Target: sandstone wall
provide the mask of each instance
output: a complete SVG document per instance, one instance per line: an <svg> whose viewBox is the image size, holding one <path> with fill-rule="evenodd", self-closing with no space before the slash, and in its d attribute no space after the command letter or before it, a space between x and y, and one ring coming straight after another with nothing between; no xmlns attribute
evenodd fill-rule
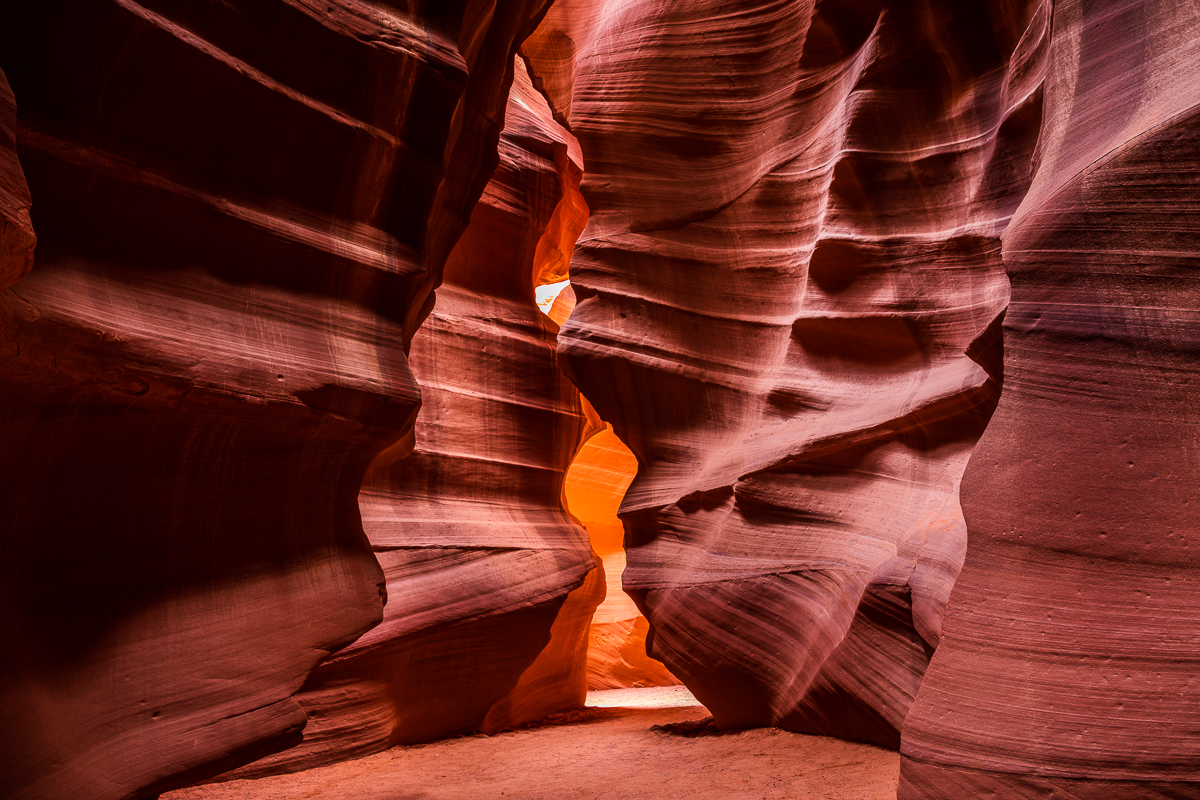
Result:
<svg viewBox="0 0 1200 800"><path fill-rule="evenodd" d="M17 120L15 99L2 71L0 71L0 289L6 288L29 271L32 266L36 239L29 214L31 201L28 188L16 149L16 136Z"/></svg>
<svg viewBox="0 0 1200 800"><path fill-rule="evenodd" d="M1197 739L1200 610L1194 592L1200 522L1198 356L1200 203L1200 10L1192 3L1058 0L1055 4L1052 57L1037 178L1004 238L1004 263L1012 281L1012 300L1004 325L1005 394L962 479L962 503L971 534L965 567L953 594L943 640L904 733L901 799L967 797L1176 798L1200 796L1200 743Z"/></svg>
<svg viewBox="0 0 1200 800"><path fill-rule="evenodd" d="M359 498L364 528L387 579L388 599L382 624L316 668L297 697L311 719L299 746L228 776L243 777L304 768L378 751L392 745L508 726L583 705L588 621L605 592L584 529L567 516L562 501L564 474L587 429L578 393L557 368L556 327L534 304L534 285L562 275L587 214L579 196L580 156L575 140L557 125L518 61L499 149L501 162L448 261L434 310L413 339L409 359L423 395L411 456L404 447L383 452L367 472Z"/></svg>
<svg viewBox="0 0 1200 800"><path fill-rule="evenodd" d="M380 621L385 577L361 529L357 497L367 466L380 451L410 433L420 394L404 354L447 258L494 167L513 53L546 6L545 0L371 5L354 2L177 3L170 0L15 0L0 10L0 62L17 102L17 149L28 182L38 243L36 266L0 297L0 640L1 772L9 798L145 798L298 743L306 716L293 697L314 665ZM28 268L10 233L25 204L13 171L11 95L0 92L0 200L4 285Z"/></svg>
<svg viewBox="0 0 1200 800"><path fill-rule="evenodd" d="M1029 184L1041 113L1049 8L1047 3L732 2L634 3L558 2L523 50L557 113L580 139L586 165L584 196L593 213L570 270L578 304L558 339L570 376L636 456L641 467L622 505L628 563L623 582L651 622L651 649L726 726L775 725L898 746L899 730L939 636L942 613L966 546L957 482L996 401L999 384L998 320L1008 298L998 238Z"/></svg>
<svg viewBox="0 0 1200 800"><path fill-rule="evenodd" d="M582 703L588 620L605 589L585 533L563 510L565 471L590 425L564 368L638 462L620 517L582 511L615 578L626 549L625 589L652 626L602 630L609 673L655 667L628 651L642 642L728 726L769 725L902 746L901 798L1197 797L1195 547L1197 524L1195 350L1200 11L1168 0L820 0L556 0L510 0L179 2L172 0L13 0L0 11L0 363L0 773L11 798L144 798L251 762L239 775L294 769L463 731L500 728ZM561 332L535 310L532 287L567 277L579 302ZM637 621L632 609L608 605L599 625ZM510 95L515 49L531 70Z"/></svg>

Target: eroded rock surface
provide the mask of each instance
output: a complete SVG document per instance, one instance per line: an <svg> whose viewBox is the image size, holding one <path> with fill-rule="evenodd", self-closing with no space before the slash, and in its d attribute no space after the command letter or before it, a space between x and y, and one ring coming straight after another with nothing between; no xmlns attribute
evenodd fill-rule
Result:
<svg viewBox="0 0 1200 800"><path fill-rule="evenodd" d="M1028 186L1040 120L1049 7L1043 2L794 3L711 0L684 4L560 2L523 50L556 111L580 139L587 167L583 193L593 213L570 270L578 304L558 339L571 376L642 464L622 506L628 563L623 582L652 623L651 649L726 726L775 725L898 746L899 730L939 636L942 612L966 545L957 487L965 462L995 405L999 378L997 327L1008 294L997 239Z"/></svg>
<svg viewBox="0 0 1200 800"><path fill-rule="evenodd" d="M588 686L594 690L647 686L673 685L679 682L661 663L649 657L646 651L648 623L630 596L623 591L622 578L626 563L623 546L624 530L617 513L619 505L637 470L637 461L607 424L582 446L566 476L565 494L570 512L586 526L593 549L602 562L607 591L591 622L588 653Z"/></svg>
<svg viewBox="0 0 1200 800"><path fill-rule="evenodd" d="M1004 395L962 481L962 502L971 533L966 565L955 589L943 639L905 730L900 798L1200 798L1200 744L1193 727L1200 714L1197 576L1200 523L1198 353L1200 204L1200 11L1193 3L1060 0L1055 3L1052 68L1048 82L1039 171L1004 240L1004 262L1012 281L1012 300L1004 324Z"/></svg>
<svg viewBox="0 0 1200 800"><path fill-rule="evenodd" d="M562 511L563 474L588 426L555 363L555 328L533 308L532 285L563 279L587 202L594 213L570 271L579 303L558 342L571 376L641 463L623 506L627 591L654 626L611 604L612 664L642 639L727 726L774 725L897 746L905 724L901 798L1200 796L1194 582L1197 521L1196 265L1200 14L1191 3L1063 0L1045 0L818 0L559 0L522 50L533 74L509 97L513 53L549 0L432 0L396 6L356 0L188 3L166 0L14 0L0 11L0 633L0 769L7 797L144 798L265 756L242 775L299 768L452 733L510 725L582 702L587 621L604 588L585 535ZM622 558L607 511L596 519L613 577ZM966 551L968 557L943 631L943 612Z"/></svg>
<svg viewBox="0 0 1200 800"><path fill-rule="evenodd" d="M601 562L607 593L591 619L587 657L588 688L592 690L675 685L680 682L662 664L647 654L648 622L621 584L625 566L624 529L618 514L619 505L637 470L636 458L614 433L612 427L601 420L585 397L582 408L590 421L590 436L576 454L567 472L564 488L564 497L571 514L585 526L593 550ZM574 290L567 284L560 288L546 312L557 325L564 324L576 304Z"/></svg>
<svg viewBox="0 0 1200 800"><path fill-rule="evenodd" d="M16 1L0 11L0 63L18 100L17 139L39 237L36 267L0 297L0 633L6 654L0 661L0 769L7 798L133 798L196 780L299 742L306 716L293 697L316 662L353 641L380 619L385 578L363 534L356 497L371 459L410 430L420 396L404 352L427 308L445 260L492 171L515 48L547 4L543 1L416 3L413 10L351 2ZM11 95L0 92L0 180L5 284L26 268L12 266L10 222L26 203L12 177Z"/></svg>
<svg viewBox="0 0 1200 800"><path fill-rule="evenodd" d="M2 71L0 71L0 290L6 288L29 271L32 266L36 241L29 213L31 201L28 188L16 150L16 136L17 120L15 99Z"/></svg>
<svg viewBox="0 0 1200 800"><path fill-rule="evenodd" d="M298 697L311 719L302 745L236 773L236 777L305 768L406 744L475 730L500 728L583 705L588 620L605 590L595 564L585 530L569 519L562 505L563 476L587 428L577 392L557 368L556 327L534 304L534 284L561 277L587 214L579 196L580 156L574 139L557 125L519 63L500 144L500 164L447 264L433 312L413 339L409 360L424 397L411 456L403 449L384 452L367 472L359 500L364 527L387 578L388 600L382 624L314 670Z"/></svg>

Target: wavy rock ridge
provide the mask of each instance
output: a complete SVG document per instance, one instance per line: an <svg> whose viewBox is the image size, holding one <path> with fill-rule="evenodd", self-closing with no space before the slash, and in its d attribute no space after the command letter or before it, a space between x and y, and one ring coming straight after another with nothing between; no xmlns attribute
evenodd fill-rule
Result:
<svg viewBox="0 0 1200 800"><path fill-rule="evenodd" d="M1195 289L1200 13L1189 3L1119 0L813 0L558 0L522 50L532 76L509 93L514 53L550 0L443 0L394 6L354 0L192 4L161 0L14 0L0 14L0 341L0 775L11 798L147 798L268 755L240 774L294 769L461 731L498 728L581 702L588 617L604 590L586 536L562 509L565 470L589 429L560 361L640 466L623 505L627 590L653 625L646 644L729 727L767 724L884 744L904 750L900 798L1199 797L1194 592L1196 509ZM533 308L532 286L561 279L590 205L592 215L570 268L579 303L560 335Z"/></svg>
<svg viewBox="0 0 1200 800"><path fill-rule="evenodd" d="M293 697L314 665L380 621L385 578L363 535L356 496L375 455L410 431L420 395L404 355L449 254L493 169L514 52L546 2L441 2L413 12L352 2L234 4L62 1L6 3L0 28L0 63L17 99L17 140L38 237L36 266L0 297L0 542L0 635L3 639L0 768L9 798L146 798L298 743L306 716ZM10 94L0 93L0 203L5 284L29 267L10 231L27 203L13 174Z"/></svg>
<svg viewBox="0 0 1200 800"><path fill-rule="evenodd" d="M898 746L901 725L939 635L941 615L966 543L956 490L966 460L995 404L999 377L996 326L1007 297L997 238L1028 187L1040 121L1049 6L1043 3L923 3L912 9L877 3L710 2L686 4L558 3L523 50L558 114L579 138L588 168L583 187L592 215L571 268L578 304L558 340L572 378L637 457L641 468L622 506L629 564L623 581L653 625L651 649L726 726L775 725Z"/></svg>
<svg viewBox="0 0 1200 800"><path fill-rule="evenodd" d="M1005 797L1137 798L1200 797L1200 745L1192 728L1200 716L1198 619L1195 584L1200 523L1196 322L1200 300L1197 267L1200 130L1200 10L1188 4L1061 0L1055 4L1052 58L1038 176L1004 238L1004 262L1012 281L1012 300L1004 324L1006 390L962 481L962 502L971 533L966 565L954 592L942 643L905 730L900 798Z"/></svg>
<svg viewBox="0 0 1200 800"><path fill-rule="evenodd" d="M0 289L6 288L29 271L32 266L36 240L29 214L31 202L28 187L16 150L16 134L17 120L15 99L2 71L0 71Z"/></svg>
<svg viewBox="0 0 1200 800"><path fill-rule="evenodd" d="M435 309L414 338L409 358L424 398L411 455L399 447L381 454L368 470L359 498L364 527L387 579L388 599L382 624L316 668L297 697L311 719L300 746L227 776L244 777L306 768L410 743L478 730L501 728L583 705L587 623L605 591L584 530L568 518L562 504L564 474L587 428L577 392L559 371L554 347L557 328L533 303L534 284L561 276L587 213L579 200L580 157L573 138L555 123L518 62L500 144L500 164L446 266Z"/></svg>

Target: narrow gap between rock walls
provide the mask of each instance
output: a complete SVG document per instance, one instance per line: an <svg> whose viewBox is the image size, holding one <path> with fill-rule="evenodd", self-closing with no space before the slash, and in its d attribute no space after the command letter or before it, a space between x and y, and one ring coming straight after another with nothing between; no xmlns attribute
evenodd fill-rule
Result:
<svg viewBox="0 0 1200 800"><path fill-rule="evenodd" d="M622 587L622 574L625 568L624 531L618 512L620 504L637 471L637 459L615 432L612 425L602 420L586 398L580 394L583 411L589 422L588 433L576 452L566 473L563 494L564 509L587 530L590 543L603 571L606 590L604 599L593 615L588 637L587 666L589 705L600 705L611 701L601 692L639 687L679 686L680 682L664 665L646 654L648 622ZM556 325L561 326L573 310L575 299L569 279L534 287L537 305ZM692 701L654 699L646 702L688 702Z"/></svg>

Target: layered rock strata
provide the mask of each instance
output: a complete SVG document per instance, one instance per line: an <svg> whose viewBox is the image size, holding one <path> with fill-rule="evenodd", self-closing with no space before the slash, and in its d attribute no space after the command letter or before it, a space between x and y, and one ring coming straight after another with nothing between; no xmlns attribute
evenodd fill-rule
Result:
<svg viewBox="0 0 1200 800"><path fill-rule="evenodd" d="M571 465L566 477L565 492L569 511L586 527L593 549L602 561L607 592L591 621L588 651L588 685L591 690L678 684L678 680L659 662L646 654L648 624L631 597L623 591L622 578L626 563L623 545L624 531L617 513L619 505L637 470L636 459L615 434L611 425L606 425L585 443Z"/></svg>
<svg viewBox="0 0 1200 800"><path fill-rule="evenodd" d="M1059 0L1055 5L1052 55L1038 175L1004 238L1004 261L1012 282L1012 301L1004 323L1005 395L962 480L962 503L971 532L967 561L953 596L943 639L905 730L900 798L1200 798L1200 742L1193 731L1200 714L1200 608L1196 595L1200 522L1200 396L1198 390L1200 299L1200 165L1200 11L1192 3Z"/></svg>
<svg viewBox="0 0 1200 800"><path fill-rule="evenodd" d="M647 654L648 622L623 588L622 577L625 568L624 529L618 514L619 506L637 470L636 458L614 433L611 425L603 422L585 398L583 402L584 413L591 420L593 432L577 453L566 475L564 497L571 514L586 527L593 550L601 561L606 587L606 596L593 615L589 635L587 671L589 689L595 690L679 684L678 680L662 664ZM576 301L574 290L567 283L558 293L546 313L560 327L568 319Z"/></svg>
<svg viewBox="0 0 1200 800"><path fill-rule="evenodd" d="M298 743L307 718L293 697L314 665L380 621L385 577L362 532L357 497L367 467L379 452L410 432L420 395L404 353L429 304L444 262L492 171L515 47L544 10L545 1L417 3L401 8L355 2L180 3L144 0L17 2L0 11L0 63L18 101L17 141L39 237L36 266L0 297L0 637L5 643L0 665L0 770L8 798L146 798ZM0 92L0 191L6 283L23 272L10 235L15 185L18 228L25 201L12 177L10 94Z"/></svg>
<svg viewBox="0 0 1200 800"><path fill-rule="evenodd" d="M17 154L16 143L17 116L15 99L2 71L0 71L0 290L6 288L28 272L32 265L36 239L29 213L31 202L27 183Z"/></svg>
<svg viewBox="0 0 1200 800"><path fill-rule="evenodd" d="M557 368L556 327L534 304L534 285L561 277L587 214L579 195L581 160L575 140L557 125L519 63L500 143L500 164L447 263L434 310L413 339L409 360L424 397L411 456L397 449L380 454L368 471L359 498L364 527L387 580L388 600L382 624L316 668L297 697L311 719L300 746L237 772L235 777L306 768L409 743L477 730L500 728L583 705L588 622L605 589L595 565L585 530L567 516L562 501L564 474L587 428L578 393Z"/></svg>
<svg viewBox="0 0 1200 800"><path fill-rule="evenodd" d="M564 497L571 514L585 526L593 550L601 561L606 587L605 597L592 617L587 652L587 684L593 690L669 685L680 683L662 664L647 654L648 622L621 584L625 566L624 529L617 513L622 499L637 471L637 460L608 424L602 421L588 402L583 399L584 412L591 422L592 434L578 451L567 472L564 488ZM567 283L550 302L547 314L559 326L566 321L575 305L574 291Z"/></svg>
<svg viewBox="0 0 1200 800"><path fill-rule="evenodd" d="M650 648L726 726L775 725L898 746L899 730L938 638L945 602L964 555L965 533L957 498L960 473L995 404L1000 379L996 329L1008 295L997 240L1028 186L1039 128L1049 6L1043 2L797 3L709 0L684 4L558 3L522 51L557 113L579 138L588 167L583 192L593 213L570 270L578 304L558 338L570 376L637 457L640 469L622 505L628 563L623 582L651 623Z"/></svg>

